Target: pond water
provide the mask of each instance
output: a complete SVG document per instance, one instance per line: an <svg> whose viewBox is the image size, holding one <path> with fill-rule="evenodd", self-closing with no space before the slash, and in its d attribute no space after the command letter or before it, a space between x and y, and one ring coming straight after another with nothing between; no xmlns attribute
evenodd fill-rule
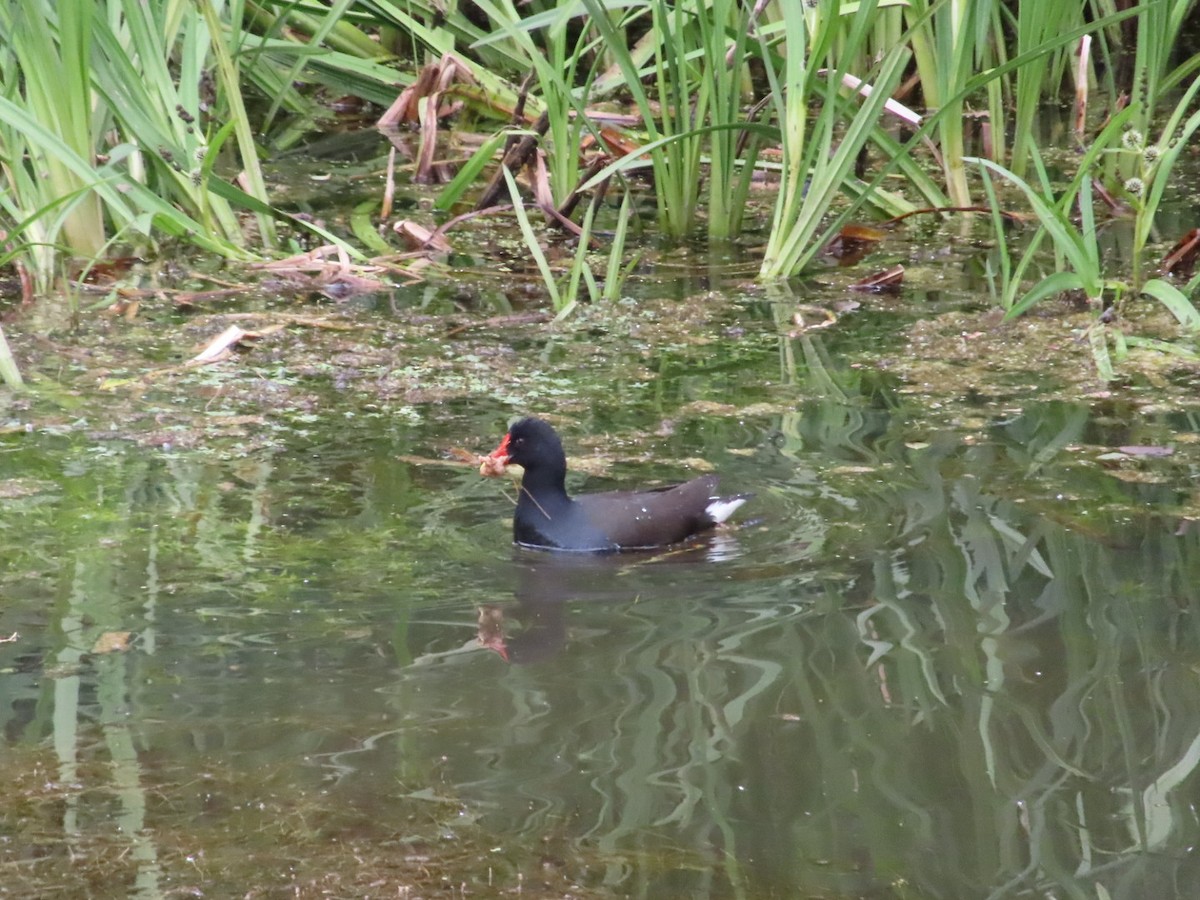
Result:
<svg viewBox="0 0 1200 900"><path fill-rule="evenodd" d="M0 763L8 797L0 807L0 895L22 896L1041 897L1192 897L1199 882L1197 792L1200 761L1200 411L1132 387L1064 401L1035 373L936 398L888 370L890 312L862 313L852 333L789 330L796 306L757 296L723 301L701 321L672 300L657 304L653 331L635 314L556 329L484 330L444 351L445 366L387 337L388 323L426 321L429 295L414 293L346 313L379 331L386 358L285 371L269 347L133 397L141 415L165 430L131 440L101 394L67 416L39 418L8 404L0 448ZM519 413L554 417L574 460L573 489L665 482L714 467L728 491L754 491L735 528L670 552L610 557L516 551L509 542L512 491L448 459L448 447L487 452ZM223 398L241 382L277 380L309 393L228 425L209 441L171 440L172 403L234 419Z"/></svg>

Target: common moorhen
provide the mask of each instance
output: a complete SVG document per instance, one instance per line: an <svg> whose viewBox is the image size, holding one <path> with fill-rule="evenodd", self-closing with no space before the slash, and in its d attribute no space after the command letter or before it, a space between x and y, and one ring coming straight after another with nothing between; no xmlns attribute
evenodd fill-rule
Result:
<svg viewBox="0 0 1200 900"><path fill-rule="evenodd" d="M570 497L565 490L566 458L559 436L548 422L530 417L514 422L497 448L483 460L482 474L500 475L506 465L515 464L524 468L513 524L514 542L531 547L593 552L645 549L676 543L725 521L749 496L714 497L718 479L715 475L702 476L678 485L641 492L609 492Z"/></svg>

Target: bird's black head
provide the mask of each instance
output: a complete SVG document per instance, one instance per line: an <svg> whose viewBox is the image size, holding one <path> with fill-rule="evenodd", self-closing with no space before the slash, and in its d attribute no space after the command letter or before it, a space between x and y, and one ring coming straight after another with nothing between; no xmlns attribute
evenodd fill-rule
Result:
<svg viewBox="0 0 1200 900"><path fill-rule="evenodd" d="M519 420L512 424L496 452L504 456L508 464L520 465L527 470L540 467L565 468L565 455L560 438L550 424L543 420L531 416Z"/></svg>

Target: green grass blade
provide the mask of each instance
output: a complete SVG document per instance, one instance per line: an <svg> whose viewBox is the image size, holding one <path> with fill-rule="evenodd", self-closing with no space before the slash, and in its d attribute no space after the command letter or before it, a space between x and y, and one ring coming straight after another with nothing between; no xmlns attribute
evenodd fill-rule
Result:
<svg viewBox="0 0 1200 900"><path fill-rule="evenodd" d="M1200 329L1200 313L1184 293L1175 286L1164 280L1155 278L1148 281L1142 287L1142 293L1149 295L1160 302L1177 320L1182 325L1190 329Z"/></svg>
<svg viewBox="0 0 1200 900"><path fill-rule="evenodd" d="M1007 307L1009 296L1003 288L1011 283L1012 267L1007 238L1006 224L1002 215L1000 203L995 191L995 186L987 168L981 166L980 171L985 194L991 213L991 221L996 243L995 257L999 262L1000 270L999 274L1000 285L991 284L993 296L1000 301L1001 307Z"/></svg>
<svg viewBox="0 0 1200 900"><path fill-rule="evenodd" d="M1087 241L1074 226L1067 213L1060 208L1049 203L1023 179L1004 167L986 159L968 157L967 161L977 163L1015 185L1024 193L1040 224L1050 236L1056 248L1064 254L1081 283L1080 287L1093 299L1099 297L1102 287L1102 281L1099 260L1094 252L1094 244L1090 248Z"/></svg>
<svg viewBox="0 0 1200 900"><path fill-rule="evenodd" d="M1014 304L1005 315L1006 320L1016 318L1036 304L1047 297L1070 291L1084 289L1084 284L1081 278L1074 272L1064 271L1055 273L1042 280L1023 296L1020 301Z"/></svg>
<svg viewBox="0 0 1200 900"><path fill-rule="evenodd" d="M482 143L439 194L433 205L434 210L443 212L450 209L461 200L466 191L471 187L494 158L497 152L504 144L511 132L498 132Z"/></svg>
<svg viewBox="0 0 1200 900"><path fill-rule="evenodd" d="M521 197L519 188L511 171L505 166L504 175L513 205L514 212L526 246L539 270L555 311L559 312L565 307L565 302L560 292L552 270L529 220Z"/></svg>
<svg viewBox="0 0 1200 900"><path fill-rule="evenodd" d="M23 380L4 333L2 326L0 326L0 379L12 389L20 389L24 384Z"/></svg>
<svg viewBox="0 0 1200 900"><path fill-rule="evenodd" d="M604 280L602 299L610 303L619 300L624 280L622 276L622 263L632 215L632 193L626 188L618 214L618 219L609 251Z"/></svg>

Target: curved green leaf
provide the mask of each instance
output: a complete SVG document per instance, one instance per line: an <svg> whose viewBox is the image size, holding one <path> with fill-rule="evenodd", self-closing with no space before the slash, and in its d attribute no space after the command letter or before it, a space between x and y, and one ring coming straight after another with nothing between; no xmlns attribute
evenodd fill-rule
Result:
<svg viewBox="0 0 1200 900"><path fill-rule="evenodd" d="M1010 320L1022 314L1038 302L1049 296L1073 290L1079 290L1084 288L1083 282L1076 272L1057 272L1044 279L1030 290L1006 313L1005 319Z"/></svg>
<svg viewBox="0 0 1200 900"><path fill-rule="evenodd" d="M1159 301L1183 326L1193 329L1200 329L1200 313L1183 292L1173 285L1162 279L1151 279L1142 287L1142 293L1150 296Z"/></svg>

